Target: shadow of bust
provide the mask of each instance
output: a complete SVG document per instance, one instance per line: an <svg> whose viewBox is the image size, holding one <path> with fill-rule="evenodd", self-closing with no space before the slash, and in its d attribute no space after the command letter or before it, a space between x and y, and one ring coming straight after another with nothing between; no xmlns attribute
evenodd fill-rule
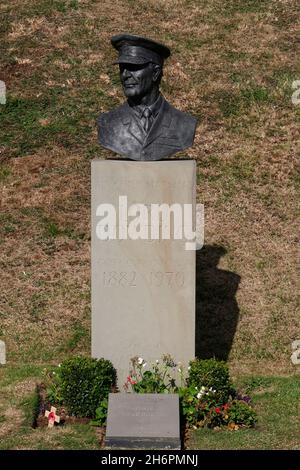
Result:
<svg viewBox="0 0 300 470"><path fill-rule="evenodd" d="M240 276L235 273L219 269L218 265L220 258L226 254L226 250L223 246L205 245L201 250L197 251L196 264L196 357L203 359L214 358L222 360L227 360L231 349L238 321L239 313L239 308L235 297L240 281Z"/></svg>

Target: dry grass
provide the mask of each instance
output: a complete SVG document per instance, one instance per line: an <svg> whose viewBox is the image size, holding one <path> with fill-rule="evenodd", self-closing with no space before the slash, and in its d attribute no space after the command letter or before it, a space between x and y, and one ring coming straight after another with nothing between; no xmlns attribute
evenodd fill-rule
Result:
<svg viewBox="0 0 300 470"><path fill-rule="evenodd" d="M6 409L2 415L2 420L3 418L4 422L0 423L0 438L3 439L8 436L12 432L17 430L20 426L24 417L23 416L19 409L11 407L10 407Z"/></svg>

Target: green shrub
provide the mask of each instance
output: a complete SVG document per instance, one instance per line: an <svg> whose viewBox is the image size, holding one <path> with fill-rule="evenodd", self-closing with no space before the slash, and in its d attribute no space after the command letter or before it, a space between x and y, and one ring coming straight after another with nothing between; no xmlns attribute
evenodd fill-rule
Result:
<svg viewBox="0 0 300 470"><path fill-rule="evenodd" d="M179 388L178 392L180 401L180 407L181 415L184 421L190 426L194 426L199 427L203 426L206 416L209 412L211 407L215 405L215 399L214 397L215 391L204 388L204 387L199 391L197 387L193 386L183 387Z"/></svg>
<svg viewBox="0 0 300 470"><path fill-rule="evenodd" d="M59 369L59 382L60 395L65 405L70 413L76 416L87 417L94 417L97 409L100 405L103 399L107 398L109 393L116 382L116 372L110 361L103 359L96 359L85 357L74 357L63 362Z"/></svg>
<svg viewBox="0 0 300 470"><path fill-rule="evenodd" d="M99 405L99 406L96 410L95 415L95 419L91 420L90 423L93 426L103 426L106 424L108 409L108 398L104 398Z"/></svg>
<svg viewBox="0 0 300 470"><path fill-rule="evenodd" d="M230 396L234 391L230 380L228 366L224 361L220 361L213 359L209 359L205 360L195 359L190 364L188 383L189 386L197 387L199 390L203 387L215 390L215 400L216 404L223 404L227 402Z"/></svg>
<svg viewBox="0 0 300 470"><path fill-rule="evenodd" d="M248 426L252 426L256 423L257 419L256 412L247 403L238 400L234 400L231 405L228 412L229 421L238 425L241 424Z"/></svg>

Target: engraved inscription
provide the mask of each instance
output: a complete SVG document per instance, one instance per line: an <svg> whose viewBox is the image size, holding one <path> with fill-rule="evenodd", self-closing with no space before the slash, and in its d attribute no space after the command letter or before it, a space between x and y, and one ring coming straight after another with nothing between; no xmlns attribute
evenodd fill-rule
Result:
<svg viewBox="0 0 300 470"><path fill-rule="evenodd" d="M150 273L150 285L157 287L163 286L172 287L183 287L184 283L184 274L181 272L169 272L155 271Z"/></svg>
<svg viewBox="0 0 300 470"><path fill-rule="evenodd" d="M136 272L134 271L127 272L125 271L121 272L115 271L110 271L106 272L103 272L103 284L104 286L115 287L136 287Z"/></svg>
<svg viewBox="0 0 300 470"><path fill-rule="evenodd" d="M102 274L102 280L103 286L108 287L137 287L137 285L141 283L141 277L140 280L136 271L114 271L104 271ZM149 285L153 287L159 287L180 288L184 286L185 282L184 277L184 273L180 271L170 271L166 272L162 271L151 271L148 275L146 279L148 279Z"/></svg>

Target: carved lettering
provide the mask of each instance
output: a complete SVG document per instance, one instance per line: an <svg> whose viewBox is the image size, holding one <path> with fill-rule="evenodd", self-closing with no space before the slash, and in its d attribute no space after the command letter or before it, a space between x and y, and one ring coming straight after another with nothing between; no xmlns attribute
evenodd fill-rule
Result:
<svg viewBox="0 0 300 470"><path fill-rule="evenodd" d="M136 287L136 272L134 271L127 272L123 271L122 272L114 271L106 271L104 272L103 273L103 285L107 287Z"/></svg>
<svg viewBox="0 0 300 470"><path fill-rule="evenodd" d="M161 287L178 288L183 287L185 282L184 277L184 273L180 271L151 271L147 277L149 281L149 285L153 287ZM136 271L104 271L102 277L103 282L103 286L108 287L136 287L138 278Z"/></svg>
<svg viewBox="0 0 300 470"><path fill-rule="evenodd" d="M150 285L157 287L164 286L166 286L172 288L176 288L183 287L184 283L184 276L183 272L168 272L156 271L150 273Z"/></svg>

